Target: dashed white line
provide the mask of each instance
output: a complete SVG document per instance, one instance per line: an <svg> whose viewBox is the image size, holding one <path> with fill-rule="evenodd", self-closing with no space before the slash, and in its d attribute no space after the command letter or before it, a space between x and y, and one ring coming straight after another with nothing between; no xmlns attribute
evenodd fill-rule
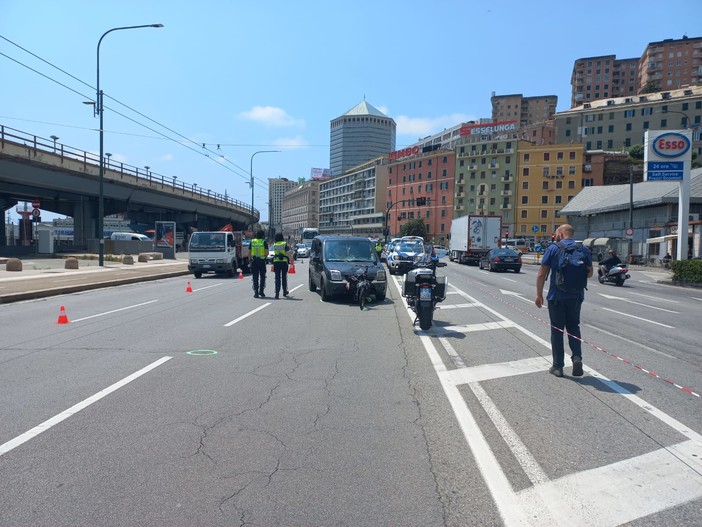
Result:
<svg viewBox="0 0 702 527"><path fill-rule="evenodd" d="M224 327L229 327L233 325L263 309L271 305L270 301L269 303L264 304L245 314L225 324L224 323Z"/></svg>
<svg viewBox="0 0 702 527"><path fill-rule="evenodd" d="M601 308L604 310L608 311L632 318L633 318L647 322L664 327L674 329L674 326L672 326L651 320L625 313L607 308Z"/></svg>
<svg viewBox="0 0 702 527"><path fill-rule="evenodd" d="M154 303L159 301L157 300L153 300L142 303L121 308L89 316L81 318L75 319L71 322L77 322L99 317L114 313L119 312Z"/></svg>
<svg viewBox="0 0 702 527"><path fill-rule="evenodd" d="M1 445L0 446L0 456L10 451L33 438L94 403L171 359L173 357L167 356L158 360L104 389L90 397L82 401L15 438Z"/></svg>

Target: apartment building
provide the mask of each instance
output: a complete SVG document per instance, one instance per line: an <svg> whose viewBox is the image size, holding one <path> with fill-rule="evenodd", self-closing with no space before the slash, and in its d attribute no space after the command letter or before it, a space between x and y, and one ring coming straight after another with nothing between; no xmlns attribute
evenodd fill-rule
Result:
<svg viewBox="0 0 702 527"><path fill-rule="evenodd" d="M650 42L641 56L638 82L641 93L654 92L677 89L702 83L702 37L690 38L684 35L682 39L668 39L658 42Z"/></svg>
<svg viewBox="0 0 702 527"><path fill-rule="evenodd" d="M558 212L583 188L584 147L580 144L535 145L521 140L518 145L517 179L515 197L515 205L516 213L513 228L509 230L517 237L534 238L539 239L549 237L562 222Z"/></svg>
<svg viewBox="0 0 702 527"><path fill-rule="evenodd" d="M355 167L395 150L396 138L396 124L394 120L364 100L339 117L332 120L330 127L330 166L332 176L338 176Z"/></svg>
<svg viewBox="0 0 702 527"><path fill-rule="evenodd" d="M639 89L639 58L616 59L616 54L576 59L571 76L571 108L602 98L606 98L635 95Z"/></svg>
<svg viewBox="0 0 702 527"><path fill-rule="evenodd" d="M343 234L365 236L377 238L382 237L384 208L382 203L387 183L387 158L379 157L349 170L345 174L320 182L319 193L319 234Z"/></svg>
<svg viewBox="0 0 702 527"><path fill-rule="evenodd" d="M519 123L519 127L524 127L552 119L553 116L556 112L558 98L554 95L535 96L525 97L521 94L501 95L497 96L494 91L491 96L492 112L492 120L496 122L513 120Z"/></svg>
<svg viewBox="0 0 702 527"><path fill-rule="evenodd" d="M282 206L285 193L299 184L295 181L291 181L286 178L268 178L269 188L269 200L268 204L269 208L269 237L272 239L276 232L282 232Z"/></svg>
<svg viewBox="0 0 702 527"><path fill-rule="evenodd" d="M313 180L305 182L298 186L287 191L283 196L281 220L283 234L286 239L290 238L295 240L299 239L303 228L318 228L319 192L320 180Z"/></svg>
<svg viewBox="0 0 702 527"><path fill-rule="evenodd" d="M682 89L624 97L596 100L556 114L556 143L582 143L586 150L618 150L639 144L644 145L644 135L647 130L660 130L693 128L693 151L702 154L702 142L700 138L700 127L702 123L702 86L693 86Z"/></svg>
<svg viewBox="0 0 702 527"><path fill-rule="evenodd" d="M387 211L387 227L389 237L398 236L402 225L409 221L420 219L424 222L427 238L440 245L446 245L453 215L456 159L455 151L447 148L421 147L416 145L402 150L390 153L387 168L387 188L384 212Z"/></svg>
<svg viewBox="0 0 702 527"><path fill-rule="evenodd" d="M515 219L514 208L515 177L517 166L517 148L519 137L516 120L492 123L485 125L470 125L462 128L461 133L463 138L462 143L456 146L456 177L453 218L471 214L500 215L503 219L503 229L512 232Z"/></svg>

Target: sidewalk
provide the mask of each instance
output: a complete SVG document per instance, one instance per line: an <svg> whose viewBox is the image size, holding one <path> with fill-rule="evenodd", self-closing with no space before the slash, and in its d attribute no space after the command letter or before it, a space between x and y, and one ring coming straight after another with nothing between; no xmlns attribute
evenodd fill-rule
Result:
<svg viewBox="0 0 702 527"><path fill-rule="evenodd" d="M65 269L65 258L46 258L22 257L22 271L6 271L6 258L0 257L0 304L76 292L86 290L184 275L188 274L187 252L175 260L152 260L148 262L136 262L132 265L126 265L119 262L104 262L104 266L100 267L97 259L81 259L87 255L80 255L78 269Z"/></svg>

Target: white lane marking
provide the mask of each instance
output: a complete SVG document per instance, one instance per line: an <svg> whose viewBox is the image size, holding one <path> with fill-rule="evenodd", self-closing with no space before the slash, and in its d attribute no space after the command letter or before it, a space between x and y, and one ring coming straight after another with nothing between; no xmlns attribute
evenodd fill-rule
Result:
<svg viewBox="0 0 702 527"><path fill-rule="evenodd" d="M545 357L533 357L525 359L498 363L491 363L447 371L444 376L447 381L454 385L460 385L520 375L530 374L547 370L550 366L550 360Z"/></svg>
<svg viewBox="0 0 702 527"><path fill-rule="evenodd" d="M533 485L545 483L550 480L539 464L521 440L510 426L492 400L478 382L469 383L469 386L500 434L507 444Z"/></svg>
<svg viewBox="0 0 702 527"><path fill-rule="evenodd" d="M604 310L619 314L623 316L625 316L633 318L651 323L660 326L674 329L674 326L672 326L654 321L640 317L614 310L607 308L601 308Z"/></svg>
<svg viewBox="0 0 702 527"><path fill-rule="evenodd" d="M460 303L462 304L445 305L441 306L437 306L436 310L437 309L443 309L441 310L450 309L466 308L471 307L478 307L482 304L476 303Z"/></svg>
<svg viewBox="0 0 702 527"><path fill-rule="evenodd" d="M499 321L462 325L452 325L439 327L435 326L435 330L440 333L447 332L455 332L468 333L473 332L507 328L516 326L514 322L507 320Z"/></svg>
<svg viewBox="0 0 702 527"><path fill-rule="evenodd" d="M136 372L130 375L71 407L57 415L47 420L28 431L0 446L0 456L10 451L33 438L42 433L71 416L82 410L113 392L145 374L171 359L173 357L167 356L156 361Z"/></svg>
<svg viewBox="0 0 702 527"><path fill-rule="evenodd" d="M679 303L679 301L672 300L670 299L666 299L650 295L643 294L639 293L631 292L630 294L644 297L653 299L657 301L661 301L675 303Z"/></svg>
<svg viewBox="0 0 702 527"><path fill-rule="evenodd" d="M518 495L523 507L530 507L534 499L542 499L555 518L571 518L574 525L603 526L623 525L643 517L659 512L662 504L668 509L696 500L702 496L702 479L694 466L671 462L674 457L693 459L700 446L691 440L679 444L601 467L574 473L553 481L521 491ZM587 512L580 518L574 511Z"/></svg>
<svg viewBox="0 0 702 527"><path fill-rule="evenodd" d="M619 335L615 333L610 332L596 326L589 324L584 323L581 325L591 328L595 330L606 334L613 337L616 337L626 342L639 347L643 348L647 350L667 357L673 359L677 359L679 358L674 356L650 347L643 344Z"/></svg>
<svg viewBox="0 0 702 527"><path fill-rule="evenodd" d="M225 324L224 323L224 327L229 327L250 316L263 309L267 307L272 304L269 302L265 304L264 304L253 310L231 321Z"/></svg>
<svg viewBox="0 0 702 527"><path fill-rule="evenodd" d="M89 316L72 320L73 323L99 317L114 313L131 309L158 302L158 300L153 300L142 303L121 308Z"/></svg>
<svg viewBox="0 0 702 527"><path fill-rule="evenodd" d="M297 286L290 290L288 291L291 292L292 292L302 287L303 287L304 284L301 284Z"/></svg>
<svg viewBox="0 0 702 527"><path fill-rule="evenodd" d="M609 295L601 293L598 293L599 295L611 300L618 300L641 306L674 314L679 314L679 312L646 304L630 300L626 298L613 295Z"/></svg>
<svg viewBox="0 0 702 527"><path fill-rule="evenodd" d="M691 296L690 298L698 301L702 301L702 297L697 297Z"/></svg>
<svg viewBox="0 0 702 527"><path fill-rule="evenodd" d="M218 283L210 285L209 285L192 290L196 292L198 291L202 291L210 288L217 287L223 285L222 283Z"/></svg>
<svg viewBox="0 0 702 527"><path fill-rule="evenodd" d="M464 362L453 346L450 343L447 338L443 337L439 337L439 340L446 351L449 355L457 368L467 368Z"/></svg>
<svg viewBox="0 0 702 527"><path fill-rule="evenodd" d="M501 279L512 282L517 283L517 280L511 279L505 277L501 277Z"/></svg>
<svg viewBox="0 0 702 527"><path fill-rule="evenodd" d="M508 290L500 289L500 292L504 295L515 296L513 297L519 298L518 299L530 304L533 304L533 300L528 299L524 297L522 293L520 293Z"/></svg>

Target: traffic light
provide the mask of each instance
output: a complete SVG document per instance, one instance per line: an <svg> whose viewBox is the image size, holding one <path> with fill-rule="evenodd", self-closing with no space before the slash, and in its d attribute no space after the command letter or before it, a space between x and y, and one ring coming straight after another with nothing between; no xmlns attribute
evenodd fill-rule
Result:
<svg viewBox="0 0 702 527"><path fill-rule="evenodd" d="M505 238L509 238L509 232L507 231L505 231Z"/></svg>

